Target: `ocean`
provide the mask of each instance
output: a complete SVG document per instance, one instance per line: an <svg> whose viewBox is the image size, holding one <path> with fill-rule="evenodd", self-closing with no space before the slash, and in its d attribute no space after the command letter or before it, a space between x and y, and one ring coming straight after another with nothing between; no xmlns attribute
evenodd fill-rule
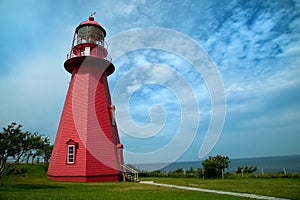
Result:
<svg viewBox="0 0 300 200"><path fill-rule="evenodd" d="M224 171L226 172L235 172L238 166L257 166L257 171L253 173L273 173L286 171L286 173L300 173L300 155L295 155L291 156L284 156L268 157L254 158L234 159L230 159L230 163L229 168ZM137 169L143 171L147 171L149 172L155 170L159 170L165 173L168 173L180 168L187 170L191 167L195 170L202 167L202 161L193 161L191 162L176 162L168 165L164 164L132 164Z"/></svg>

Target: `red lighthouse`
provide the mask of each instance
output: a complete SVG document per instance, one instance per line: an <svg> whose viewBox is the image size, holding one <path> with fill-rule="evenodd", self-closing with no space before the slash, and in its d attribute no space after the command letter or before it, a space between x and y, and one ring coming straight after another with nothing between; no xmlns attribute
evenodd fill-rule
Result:
<svg viewBox="0 0 300 200"><path fill-rule="evenodd" d="M58 129L50 163L48 170L48 177L54 180L87 182L98 181L119 181L122 177L121 168L123 164L122 146L120 143L114 115L115 106L112 104L107 81L107 77L114 72L114 66L107 58L108 54L104 39L107 33L102 26L94 20L94 16L90 16L88 20L83 22L77 27L75 31L71 50L64 64L65 69L72 74L70 83Z"/></svg>

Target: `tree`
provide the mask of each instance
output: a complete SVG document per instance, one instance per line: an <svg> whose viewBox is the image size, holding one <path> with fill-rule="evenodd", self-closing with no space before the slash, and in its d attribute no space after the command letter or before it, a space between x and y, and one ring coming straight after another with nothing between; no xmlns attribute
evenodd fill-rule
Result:
<svg viewBox="0 0 300 200"><path fill-rule="evenodd" d="M229 163L230 163L229 157L225 156L218 155L216 156L210 156L202 162L203 167L204 171L204 175L209 178L212 178L221 177L222 173L225 169L229 167Z"/></svg>
<svg viewBox="0 0 300 200"><path fill-rule="evenodd" d="M196 175L196 177L201 178L203 178L203 171L205 171L201 168L197 168Z"/></svg>
<svg viewBox="0 0 300 200"><path fill-rule="evenodd" d="M194 167L190 167L190 169L186 171L186 174L194 174L195 172L193 168Z"/></svg>
<svg viewBox="0 0 300 200"><path fill-rule="evenodd" d="M50 145L50 140L47 136L46 138L44 138L42 147L37 151L38 156L42 156L44 160L44 162L48 163L50 159L52 153L53 145Z"/></svg>
<svg viewBox="0 0 300 200"><path fill-rule="evenodd" d="M0 184L3 185L2 180L3 175L7 173L11 169L15 167L19 162L24 161L28 162L31 157L33 161L36 156L43 156L45 161L48 162L50 158L51 154L52 147L50 144L50 140L48 137L44 137L40 135L36 132L33 134L27 131L25 132L22 131L22 125L18 125L14 122L7 126L7 128L3 128L3 130L0 134Z"/></svg>
<svg viewBox="0 0 300 200"><path fill-rule="evenodd" d="M28 163L30 158L32 163L34 162L35 157L39 155L39 150L43 147L44 143L44 140L42 135L40 135L36 132L32 134L30 134L30 137L27 142L28 144L28 150L25 155L26 163Z"/></svg>
<svg viewBox="0 0 300 200"><path fill-rule="evenodd" d="M184 170L181 168L179 168L174 171L169 173L169 176L175 178L180 178L184 177Z"/></svg>
<svg viewBox="0 0 300 200"><path fill-rule="evenodd" d="M32 158L32 164L37 156L37 160L39 160L41 156L43 157L45 162L48 162L50 158L52 152L52 148L50 144L50 139L47 137L42 136L44 135L38 135L38 133L36 132L32 135L31 146L31 151L33 151ZM50 149L50 153L49 151Z"/></svg>
<svg viewBox="0 0 300 200"><path fill-rule="evenodd" d="M0 134L0 184L3 185L2 181L2 177L6 172L7 174L8 170L18 164L20 160L25 154L29 149L29 143L28 141L30 137L30 133L27 131L28 132L23 132L21 131L22 125L18 125L15 123L11 123L7 128L3 128L3 130ZM9 157L10 158L11 158L10 162L8 162Z"/></svg>

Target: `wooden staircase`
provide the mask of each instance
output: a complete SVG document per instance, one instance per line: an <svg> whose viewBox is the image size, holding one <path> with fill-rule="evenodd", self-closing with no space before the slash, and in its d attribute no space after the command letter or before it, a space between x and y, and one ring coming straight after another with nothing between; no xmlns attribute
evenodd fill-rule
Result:
<svg viewBox="0 0 300 200"><path fill-rule="evenodd" d="M137 171L134 169L124 164L125 165L121 165L123 177L123 178L124 183L127 179L128 180L132 182L140 182L140 180L138 178L138 171Z"/></svg>

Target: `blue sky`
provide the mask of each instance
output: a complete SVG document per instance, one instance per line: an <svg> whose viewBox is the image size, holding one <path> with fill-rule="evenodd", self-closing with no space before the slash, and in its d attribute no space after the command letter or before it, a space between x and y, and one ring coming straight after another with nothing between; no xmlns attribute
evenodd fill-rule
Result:
<svg viewBox="0 0 300 200"><path fill-rule="evenodd" d="M64 1L0 0L1 39L0 84L0 126L4 127L13 121L24 125L24 130L37 131L48 136L54 141L70 77L62 66L70 49L75 28L81 22L87 19L92 12L97 11L95 18L107 31L107 39L113 52L114 41L122 42L116 39L118 35L132 29L151 27L156 27L182 34L198 44L215 65L222 79L226 101L226 114L223 131L208 155L227 155L231 158L238 158L300 154L300 67L300 1L281 0L273 1L228 1L208 0L194 1L190 0L170 1L104 1L80 0ZM126 53L113 61L117 70L108 78L113 100L117 108L117 119L121 139L126 151L140 154L159 150L172 142L181 126L185 126L187 137L196 128L195 135L186 151L182 152L181 161L190 161L199 160L199 150L202 145L212 117L212 103L207 78L198 72L195 67L181 56L161 49L145 48ZM115 93L118 89L126 93L128 98L124 100L120 93ZM190 100L196 100L197 108L189 107ZM186 99L182 93L188 87L192 92L187 92ZM127 162L134 162L128 153L126 158ZM185 53L191 55L195 53L187 48ZM125 126L129 119L134 126ZM160 37L157 42L163 42ZM186 116L181 116L185 110Z"/></svg>

